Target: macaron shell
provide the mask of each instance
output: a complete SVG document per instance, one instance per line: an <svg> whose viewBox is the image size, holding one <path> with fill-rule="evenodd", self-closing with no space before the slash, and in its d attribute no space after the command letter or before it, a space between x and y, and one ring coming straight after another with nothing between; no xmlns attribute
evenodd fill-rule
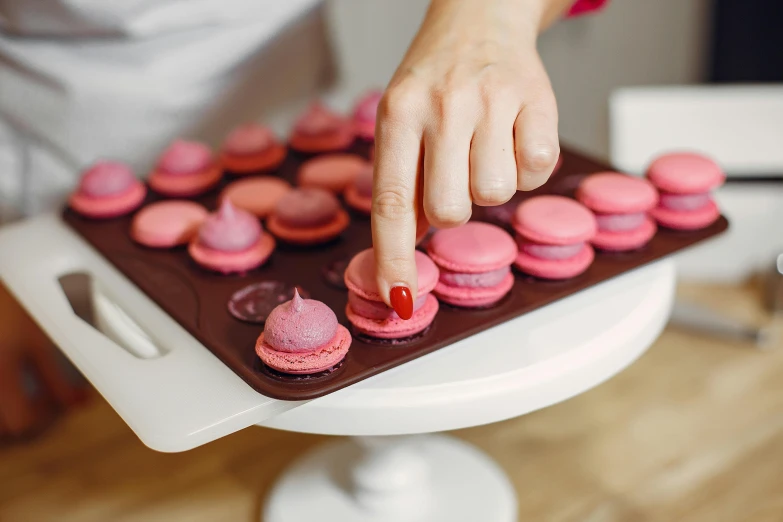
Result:
<svg viewBox="0 0 783 522"><path fill-rule="evenodd" d="M367 141L371 141L374 140L375 134L375 122L363 122L355 121L354 124L354 132L356 136Z"/></svg>
<svg viewBox="0 0 783 522"><path fill-rule="evenodd" d="M302 187L316 187L325 189L337 194L342 194L350 184L351 185L358 174L367 167L367 162L359 156L348 154L334 154L310 159L301 166L298 173L298 185Z"/></svg>
<svg viewBox="0 0 783 522"><path fill-rule="evenodd" d="M267 220L266 224L267 230L279 239L291 244L302 245L313 245L328 242L338 237L350 224L350 218L345 210L340 209L332 222L317 227L307 228L295 228L283 225L277 217L273 214Z"/></svg>
<svg viewBox="0 0 783 522"><path fill-rule="evenodd" d="M595 234L597 230L597 224L593 213L581 203L563 196L546 195L531 198L521 203L514 214L513 226L518 233L532 241L545 244L565 245L589 241Z"/></svg>
<svg viewBox="0 0 783 522"><path fill-rule="evenodd" d="M499 227L488 223L472 221L458 227L450 229L439 230L432 235L427 247L428 253L433 261L438 265L452 272L469 273L480 273L495 270L512 264L517 255L517 246L512 236Z"/></svg>
<svg viewBox="0 0 783 522"><path fill-rule="evenodd" d="M680 194L685 194L707 192L721 185L725 180L725 175L719 165L708 157L694 153L683 152L663 155L654 160L647 169L647 178L662 191Z"/></svg>
<svg viewBox="0 0 783 522"><path fill-rule="evenodd" d="M408 320L404 320L398 317L393 317L383 320L368 319L355 313L349 305L346 306L346 314L349 321L357 331L368 336L380 339L400 339L414 335L423 331L432 323L439 309L438 300L431 294L427 296L425 304Z"/></svg>
<svg viewBox="0 0 783 522"><path fill-rule="evenodd" d="M84 196L78 192L74 192L69 199L69 206L78 213L86 217L97 219L107 219L117 217L128 214L140 206L143 202L146 196L146 188L142 183L137 181L129 189L122 193L116 195L97 198Z"/></svg>
<svg viewBox="0 0 783 522"><path fill-rule="evenodd" d="M150 204L138 212L133 218L130 234L133 240L143 245L154 248L170 248L187 243L196 235L201 224L209 213L202 205L189 201L167 200Z"/></svg>
<svg viewBox="0 0 783 522"><path fill-rule="evenodd" d="M232 154L226 151L221 151L221 163L224 169L234 175L239 175L272 170L276 169L282 164L286 157L287 153L287 148L281 144L276 144L261 153L249 155L240 155Z"/></svg>
<svg viewBox="0 0 783 522"><path fill-rule="evenodd" d="M251 177L235 181L227 186L221 194L220 199L228 198L234 206L255 215L260 218L265 218L273 212L279 200L293 188L289 183L279 178L268 176Z"/></svg>
<svg viewBox="0 0 783 522"><path fill-rule="evenodd" d="M289 146L293 149L305 153L316 153L335 152L345 150L350 146L354 139L353 130L350 125L346 124L342 128L335 132L331 132L325 135L309 136L299 133L295 133L290 137Z"/></svg>
<svg viewBox="0 0 783 522"><path fill-rule="evenodd" d="M658 204L658 193L654 186L647 180L613 172L606 172L591 175L585 178L580 184L575 195L579 201L590 209L598 213L617 214L623 214L647 212Z"/></svg>
<svg viewBox="0 0 783 522"><path fill-rule="evenodd" d="M349 185L344 193L344 197L346 204L355 210L363 214L370 215L372 208L372 199L360 196L355 186Z"/></svg>
<svg viewBox="0 0 783 522"><path fill-rule="evenodd" d="M646 217L642 225L634 229L625 231L611 231L599 230L591 242L593 246L601 250L614 252L634 250L640 248L649 242L654 236L657 230L655 222L651 218Z"/></svg>
<svg viewBox="0 0 783 522"><path fill-rule="evenodd" d="M373 249L366 249L353 257L345 271L345 283L348 289L365 299L372 301L383 301L378 290L376 278L375 258ZM418 276L418 288L417 297L431 292L438 283L439 275L439 270L434 262L424 253L416 250L415 254Z"/></svg>
<svg viewBox="0 0 783 522"><path fill-rule="evenodd" d="M263 234L256 244L245 250L238 252L223 252L205 247L196 239L190 242L188 249L190 256L202 267L224 274L245 272L261 266L270 256L274 250L276 245L274 238L267 234Z"/></svg>
<svg viewBox="0 0 783 522"><path fill-rule="evenodd" d="M514 265L521 271L527 274L544 279L556 280L569 279L578 276L587 270L592 263L595 255L592 247L586 244L579 254L571 258L560 260L547 260L534 257L524 252L520 252Z"/></svg>
<svg viewBox="0 0 783 522"><path fill-rule="evenodd" d="M151 188L155 191L163 195L173 197L189 197L199 195L206 192L218 184L222 177L222 169L218 166L214 166L209 169L201 173L182 175L174 175L168 174L158 171L154 171L149 177L148 182Z"/></svg>
<svg viewBox="0 0 783 522"><path fill-rule="evenodd" d="M344 326L338 325L337 332L334 338L325 346L311 352L283 352L275 350L265 342L263 333L259 336L255 347L257 356L268 366L280 372L297 375L317 373L331 369L342 361L349 350L352 340L350 333Z"/></svg>
<svg viewBox="0 0 783 522"><path fill-rule="evenodd" d="M711 200L708 204L698 210L684 211L673 210L663 207L657 207L650 212L651 216L662 226L668 228L678 230L697 230L705 228L709 226L718 220L720 216L720 211L714 201Z"/></svg>
<svg viewBox="0 0 783 522"><path fill-rule="evenodd" d="M435 295L443 302L460 307L473 308L488 307L498 302L510 291L514 284L514 276L510 272L498 285L490 287L476 287L472 288L452 286L439 282L434 291Z"/></svg>

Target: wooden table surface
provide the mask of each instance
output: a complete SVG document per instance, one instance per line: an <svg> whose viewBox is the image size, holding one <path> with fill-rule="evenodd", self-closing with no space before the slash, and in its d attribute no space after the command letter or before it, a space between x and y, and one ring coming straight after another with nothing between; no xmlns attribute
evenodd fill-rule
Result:
<svg viewBox="0 0 783 522"><path fill-rule="evenodd" d="M669 329L637 363L611 380L574 399L524 417L484 427L458 431L455 435L479 446L499 462L516 484L522 521L583 522L780 522L783 518L783 350L759 351L748 345L718 341ZM266 492L279 474L297 455L326 438L250 428L184 454L160 454L146 448L105 402L97 397L88 407L75 411L38 439L26 445L0 448L0 521L119 521L256 521ZM756 321L766 320L753 285L731 288L690 286L679 289L682 296L716 305L726 314Z"/></svg>

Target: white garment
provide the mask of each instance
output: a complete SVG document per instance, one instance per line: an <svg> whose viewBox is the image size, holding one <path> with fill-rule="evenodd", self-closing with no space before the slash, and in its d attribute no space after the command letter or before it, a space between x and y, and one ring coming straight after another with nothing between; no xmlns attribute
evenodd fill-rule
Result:
<svg viewBox="0 0 783 522"><path fill-rule="evenodd" d="M256 93L281 104L281 92L297 92L296 79L317 77L326 45L313 43L313 31L289 37L287 58L266 57L266 79L257 73L259 51L320 0L0 0L0 218L53 208L74 185L79 169L101 157L128 161L141 176L170 139L181 135L207 139L242 119L257 119L257 100L242 101ZM287 84L273 88L269 71L273 71L275 82Z"/></svg>

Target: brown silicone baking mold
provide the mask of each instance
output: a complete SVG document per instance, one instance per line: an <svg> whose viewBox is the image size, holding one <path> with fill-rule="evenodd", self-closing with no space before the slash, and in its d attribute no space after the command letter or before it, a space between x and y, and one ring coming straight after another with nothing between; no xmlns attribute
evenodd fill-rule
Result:
<svg viewBox="0 0 783 522"><path fill-rule="evenodd" d="M91 221L67 209L63 213L65 221L165 311L254 389L267 396L284 400L304 400L322 396L382 372L609 279L674 253L725 231L729 224L723 217L707 229L687 233L661 229L645 248L630 253L612 254L598 252L595 261L585 274L568 281L547 282L517 273L514 288L496 307L480 310L462 310L443 304L434 324L422 335L404 344L380 344L355 337L349 353L340 367L332 373L302 378L282 376L265 368L255 355L254 344L263 326L239 321L228 312L227 303L232 294L250 284L270 279L302 287L311 297L323 301L333 309L342 324L349 326L345 316L347 291L327 282L321 270L328 264L348 258L371 245L369 218L353 213L351 226L337 242L316 248L298 248L279 245L267 264L242 276L222 276L205 271L191 261L184 247L165 251L147 249L134 243L128 233L131 220L129 216L107 221ZM517 202L534 195L557 194L571 196L583 176L610 169L604 164L565 148L561 168L544 187L530 193L518 193L512 202L501 207L474 209L474 219L505 224ZM291 152L282 167L274 174L293 182L297 168L305 158ZM218 194L216 190L196 200L214 210ZM352 151L367 156L368 145L356 143ZM147 203L161 199L153 193L147 197ZM220 188L232 179L226 176Z"/></svg>

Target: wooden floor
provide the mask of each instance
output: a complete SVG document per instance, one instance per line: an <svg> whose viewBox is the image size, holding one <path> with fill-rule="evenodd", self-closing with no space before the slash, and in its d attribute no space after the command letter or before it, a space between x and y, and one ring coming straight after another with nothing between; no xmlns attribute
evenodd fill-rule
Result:
<svg viewBox="0 0 783 522"><path fill-rule="evenodd" d="M491 454L510 475L518 491L521 521L584 522L779 522L783 520L783 350L759 351L747 345L718 342L668 329L650 351L628 370L577 398L522 418L454 433ZM184 454L159 454L144 447L105 402L97 398L90 406L69 416L40 439L25 446L0 449L0 521L31 521L256 521L265 493L279 473L301 453L325 438L251 428ZM691 288L680 289L682 294L719 305L723 312L760 321L764 318L753 288Z"/></svg>

